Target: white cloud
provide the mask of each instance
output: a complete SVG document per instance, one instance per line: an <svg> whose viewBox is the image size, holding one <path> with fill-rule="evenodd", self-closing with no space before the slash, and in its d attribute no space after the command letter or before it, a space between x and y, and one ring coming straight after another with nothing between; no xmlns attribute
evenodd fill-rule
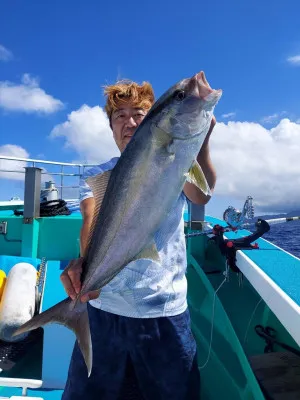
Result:
<svg viewBox="0 0 300 400"><path fill-rule="evenodd" d="M0 61L9 61L13 59L13 55L11 51L6 48L2 45L0 43Z"/></svg>
<svg viewBox="0 0 300 400"><path fill-rule="evenodd" d="M278 120L279 116L280 115L276 113L268 116L263 117L261 120L262 123L270 124L273 123Z"/></svg>
<svg viewBox="0 0 300 400"><path fill-rule="evenodd" d="M226 119L229 118L233 118L237 115L236 114L235 112L232 112L224 114L223 113L222 118Z"/></svg>
<svg viewBox="0 0 300 400"><path fill-rule="evenodd" d="M258 123L228 121L227 123L217 123L211 138L211 153L213 162L216 167L218 177L215 195L233 198L243 203L247 195L253 196L256 205L260 210L279 211L299 208L300 190L300 125L285 118L280 121L275 127L268 129ZM119 153L113 139L108 120L104 111L99 106L91 107L84 105L77 110L69 114L67 121L58 125L51 131L50 138L64 139L65 147L77 151L77 162L99 163L105 161Z"/></svg>
<svg viewBox="0 0 300 400"><path fill-rule="evenodd" d="M287 58L287 60L290 64L298 66L300 66L300 55L295 55L297 56L292 56Z"/></svg>
<svg viewBox="0 0 300 400"><path fill-rule="evenodd" d="M114 156L118 156L119 152L113 138L108 119L103 109L98 106L90 107L87 105L82 105L78 110L71 112L68 116L68 120L63 123L56 126L54 128L50 134L50 138L56 138L60 137L64 138L66 148L71 148L78 153L78 161L90 163L99 163L105 161Z"/></svg>
<svg viewBox="0 0 300 400"><path fill-rule="evenodd" d="M0 179L6 179L20 181L24 181L25 177L25 166L33 166L25 161L13 160L5 160L0 158ZM6 144L1 146L0 147L0 156L9 157L21 158L25 159L29 158L29 154L26 149L20 146L11 144ZM47 173L47 170L43 166L39 164L38 167L42 168L42 173L41 180L43 184L46 181L52 180L53 182L53 177ZM8 172L10 171L20 171L18 172Z"/></svg>
<svg viewBox="0 0 300 400"><path fill-rule="evenodd" d="M4 145L0 146L0 155L8 157L26 158L30 157L28 153L23 147L15 145L9 144ZM8 171L17 171L24 172L24 168L26 167L26 162L14 160L6 160L0 159L0 169ZM6 172L0 172L0 178L4 178L16 180L24 180L24 174L18 172L14 173Z"/></svg>
<svg viewBox="0 0 300 400"><path fill-rule="evenodd" d="M287 112L285 111L283 111L279 113L275 113L271 115L263 117L261 120L261 123L266 124L273 124L280 121L279 120L280 118L287 114Z"/></svg>
<svg viewBox="0 0 300 400"><path fill-rule="evenodd" d="M39 87L39 83L36 78L31 77L29 74L24 74L20 84L7 81L0 81L0 108L10 111L22 111L28 113L40 112L41 113L49 114L57 111L63 107L63 103L59 100L46 93L44 90Z"/></svg>
<svg viewBox="0 0 300 400"><path fill-rule="evenodd" d="M300 125L285 118L280 121L277 126L267 129L257 123L239 122L217 123L211 138L211 147L212 159L216 167L218 178L215 191L216 195L233 197L242 201L249 195L253 196L256 206L262 210L275 211L299 209L300 189Z"/></svg>

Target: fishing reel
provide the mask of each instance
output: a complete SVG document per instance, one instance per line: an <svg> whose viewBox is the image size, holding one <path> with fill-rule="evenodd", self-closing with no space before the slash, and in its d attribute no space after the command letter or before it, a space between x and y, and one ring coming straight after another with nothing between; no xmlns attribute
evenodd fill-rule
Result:
<svg viewBox="0 0 300 400"><path fill-rule="evenodd" d="M250 196L248 196L244 204L242 211L239 210L231 206L230 206L224 211L223 215L223 219L228 225L232 230L237 230L241 228L241 227L245 222L246 216L249 220L254 218L254 213L253 198Z"/></svg>

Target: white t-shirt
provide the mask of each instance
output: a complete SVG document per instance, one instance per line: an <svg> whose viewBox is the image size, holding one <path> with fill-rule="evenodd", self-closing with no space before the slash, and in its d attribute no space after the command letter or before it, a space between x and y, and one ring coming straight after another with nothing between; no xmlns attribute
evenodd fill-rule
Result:
<svg viewBox="0 0 300 400"><path fill-rule="evenodd" d="M186 199L184 194L182 193L173 208L156 233L154 239L160 256L161 264L147 259L141 259L131 262L116 276L106 285L102 288L99 298L89 301L91 305L102 310L119 315L138 318L147 318L178 315L187 309L187 283L185 274L187 265L186 258L186 246L184 232L184 221L183 216ZM80 182L80 201L93 196L92 191L84 180L89 177L113 169L119 158L114 158L109 161L86 171Z"/></svg>

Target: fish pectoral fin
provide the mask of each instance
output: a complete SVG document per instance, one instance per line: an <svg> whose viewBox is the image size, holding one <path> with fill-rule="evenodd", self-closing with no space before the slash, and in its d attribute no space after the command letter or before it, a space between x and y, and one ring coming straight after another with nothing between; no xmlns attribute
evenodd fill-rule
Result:
<svg viewBox="0 0 300 400"><path fill-rule="evenodd" d="M168 133L156 125L153 125L151 129L154 129L155 131L155 136L154 134L155 139L155 143L160 147L164 147L167 149L170 144L172 144L173 140L172 136Z"/></svg>
<svg viewBox="0 0 300 400"><path fill-rule="evenodd" d="M13 333L13 337L18 335L41 327L50 323L56 323L64 325L73 331L76 335L79 347L81 351L88 370L88 376L90 376L92 365L92 346L89 321L86 303L81 303L79 299L75 304L68 298L48 309L40 314L35 315L35 316L20 327Z"/></svg>
<svg viewBox="0 0 300 400"><path fill-rule="evenodd" d="M159 262L160 264L160 258L156 245L154 241L153 241L147 246L139 253L133 258L133 261L140 259L150 259L154 261L155 262Z"/></svg>
<svg viewBox="0 0 300 400"><path fill-rule="evenodd" d="M211 191L208 184L205 176L201 167L197 161L195 160L192 165L189 171L185 176L187 177L187 181L193 184L199 188L205 195L211 195Z"/></svg>
<svg viewBox="0 0 300 400"><path fill-rule="evenodd" d="M105 194L112 170L92 176L86 179L87 184L89 185L93 193L95 205L94 212L90 229L89 234L87 241L86 250L88 249L94 229L101 207L103 200Z"/></svg>

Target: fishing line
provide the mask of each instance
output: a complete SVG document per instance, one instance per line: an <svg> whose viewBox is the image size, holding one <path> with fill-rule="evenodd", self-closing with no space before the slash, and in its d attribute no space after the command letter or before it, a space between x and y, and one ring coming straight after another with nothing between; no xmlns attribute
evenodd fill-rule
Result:
<svg viewBox="0 0 300 400"><path fill-rule="evenodd" d="M244 345L246 342L247 337L251 322L252 322L253 318L258 307L262 300L262 298L260 298L260 299L256 305L253 311L248 324L244 338Z"/></svg>
<svg viewBox="0 0 300 400"><path fill-rule="evenodd" d="M208 364L210 358L212 346L213 334L214 322L215 312L215 308L216 296L218 292L225 282L228 281L229 277L229 266L227 262L226 263L226 269L224 273L225 277L217 289L214 293L213 301L212 314L211 326L210 341L208 355L205 363L201 366L197 368L202 369Z"/></svg>

